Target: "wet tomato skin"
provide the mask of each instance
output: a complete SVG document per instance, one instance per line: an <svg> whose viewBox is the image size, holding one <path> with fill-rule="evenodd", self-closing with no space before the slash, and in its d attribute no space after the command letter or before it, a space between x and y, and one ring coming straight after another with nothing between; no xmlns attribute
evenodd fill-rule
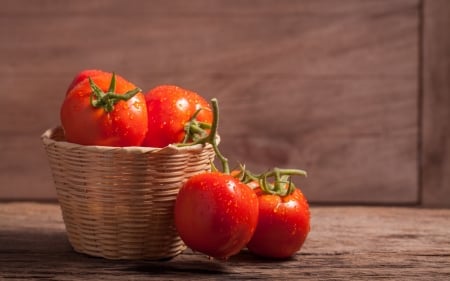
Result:
<svg viewBox="0 0 450 281"><path fill-rule="evenodd" d="M185 136L185 124L190 121L193 116L198 109L202 109L195 118L199 121L211 124L213 116L211 108L209 104L205 99L195 92L173 85L161 85L152 89L145 94L146 104L148 112L148 127L147 134L143 142L143 146L156 147L164 147L170 144L178 143L182 142Z"/></svg>
<svg viewBox="0 0 450 281"><path fill-rule="evenodd" d="M238 253L250 240L255 230L258 217L258 200L254 191L231 176L216 172L194 175L186 182L180 190L175 203L175 225L180 236L187 246L194 250L218 259L226 259Z"/></svg>
<svg viewBox="0 0 450 281"><path fill-rule="evenodd" d="M116 103L113 110L108 112L103 108L96 108L91 105L90 98L93 92L88 79L83 79L76 84L72 85L63 102L60 112L60 119L65 132L66 141L83 145L93 145L123 147L128 146L137 146L141 145L147 130L147 114L145 98L141 92L126 101L122 100ZM91 77L94 83L106 93L110 85L112 77L112 73L97 74ZM137 87L121 77L116 76L116 84L115 93L119 94L123 94Z"/></svg>
<svg viewBox="0 0 450 281"><path fill-rule="evenodd" d="M76 74L66 91L66 95L76 86L81 82L84 80L86 80L90 77L93 77L99 75L108 75L108 73L104 71L96 69L85 69Z"/></svg>
<svg viewBox="0 0 450 281"><path fill-rule="evenodd" d="M299 189L295 189L293 193L286 196L282 196L263 193L259 187L255 191L258 196L259 206L259 216L256 230L251 240L247 246L248 250L257 255L268 258L285 259L290 257L300 250L305 241L310 230L310 215L309 206L305 197Z"/></svg>

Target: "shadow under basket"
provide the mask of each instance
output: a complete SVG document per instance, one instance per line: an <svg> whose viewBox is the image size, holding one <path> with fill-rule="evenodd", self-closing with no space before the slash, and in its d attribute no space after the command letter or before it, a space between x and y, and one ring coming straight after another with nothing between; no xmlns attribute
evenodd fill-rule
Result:
<svg viewBox="0 0 450 281"><path fill-rule="evenodd" d="M181 253L186 247L176 232L173 219L174 204L179 190L183 183L194 174L210 170L210 165L214 158L214 151L211 144L182 147L170 146L163 148L86 146L65 142L63 129L59 128L48 130L41 136L49 161L69 241L76 252L112 259L148 259L155 260L171 258Z"/></svg>

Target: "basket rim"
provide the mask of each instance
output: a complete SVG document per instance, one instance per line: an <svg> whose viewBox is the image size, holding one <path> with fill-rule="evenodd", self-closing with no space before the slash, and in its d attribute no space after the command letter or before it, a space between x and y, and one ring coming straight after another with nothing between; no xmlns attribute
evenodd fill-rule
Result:
<svg viewBox="0 0 450 281"><path fill-rule="evenodd" d="M55 134L59 131L64 129L60 126L47 129L41 136L41 139L45 146L56 145L56 146L68 149L81 149L86 151L99 152L103 152L117 150L133 153L174 153L192 151L194 152L203 150L206 147L213 146L209 143L203 144L199 144L184 146L180 147L172 144L162 148L152 147L136 146L118 147L110 146L88 145L82 145L74 143L69 142L64 140L58 140L54 139Z"/></svg>

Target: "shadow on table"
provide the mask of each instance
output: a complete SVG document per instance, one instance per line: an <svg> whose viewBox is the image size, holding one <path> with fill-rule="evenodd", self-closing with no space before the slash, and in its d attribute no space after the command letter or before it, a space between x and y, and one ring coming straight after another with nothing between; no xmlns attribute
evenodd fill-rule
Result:
<svg viewBox="0 0 450 281"><path fill-rule="evenodd" d="M137 260L110 260L78 253L74 251L68 241L65 231L61 229L45 230L25 227L20 230L0 230L0 262L4 262L6 270L1 272L0 277L20 277L25 279L29 277L49 278L58 279L71 274L75 276L81 276L90 275L99 277L106 280L116 280L119 276L126 279L141 278L157 278L157 276L164 276L164 278L185 278L189 276L223 279L231 279L245 276L252 277L256 271L273 268L275 263L280 261L269 260L256 257L245 250L226 261L210 259L204 255L187 250L182 254L172 259L161 261ZM284 261L284 266L298 266L296 257Z"/></svg>
<svg viewBox="0 0 450 281"><path fill-rule="evenodd" d="M45 231L25 228L19 231L0 230L0 261L9 262L7 273L11 276L21 276L25 277L29 274L49 274L44 276L55 276L75 272L79 274L126 275L161 275L182 276L191 274L200 275L214 275L229 274L228 267L221 262L210 260L204 256L192 254L183 254L170 260L160 261L134 260L110 260L78 253L73 250L67 239L66 234L63 230Z"/></svg>

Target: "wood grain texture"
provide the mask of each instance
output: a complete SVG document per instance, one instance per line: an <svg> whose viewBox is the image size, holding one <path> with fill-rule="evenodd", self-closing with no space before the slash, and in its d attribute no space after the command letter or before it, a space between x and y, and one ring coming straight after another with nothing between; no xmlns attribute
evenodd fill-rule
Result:
<svg viewBox="0 0 450 281"><path fill-rule="evenodd" d="M300 252L291 259L284 261L273 261L260 259L245 251L226 262L211 260L201 254L193 253L189 250L169 261L152 262L148 261L117 261L91 257L73 252L67 240L59 208L56 204L14 203L2 203L0 207L0 278L6 280L12 279L80 280L242 280L288 280L292 279L311 280L447 280L450 275L450 210L411 208L375 207L312 207L312 230Z"/></svg>
<svg viewBox="0 0 450 281"><path fill-rule="evenodd" d="M450 38L448 35L448 28L450 25L450 3L447 1L424 1L424 8L423 47L423 84L422 123L422 201L424 205L433 206L445 206L450 207Z"/></svg>
<svg viewBox="0 0 450 281"><path fill-rule="evenodd" d="M123 6L114 1L95 0L66 3L50 1L29 2L4 0L0 14L0 37L9 39L0 44L0 84L4 92L15 93L1 98L2 109L0 123L0 154L5 155L0 162L0 198L55 198L54 189L39 137L44 130L59 123L59 107L66 87L76 72L84 68L98 68L114 71L125 76L144 89L150 89L158 84L174 83L196 91L208 98L218 97L221 107L221 121L222 149L233 162L245 162L249 168L260 171L276 165L309 170L310 178L298 181L312 202L343 202L416 204L418 200L417 103L419 0L371 1L345 0L336 5L331 0L311 1L204 1L132 1Z"/></svg>

